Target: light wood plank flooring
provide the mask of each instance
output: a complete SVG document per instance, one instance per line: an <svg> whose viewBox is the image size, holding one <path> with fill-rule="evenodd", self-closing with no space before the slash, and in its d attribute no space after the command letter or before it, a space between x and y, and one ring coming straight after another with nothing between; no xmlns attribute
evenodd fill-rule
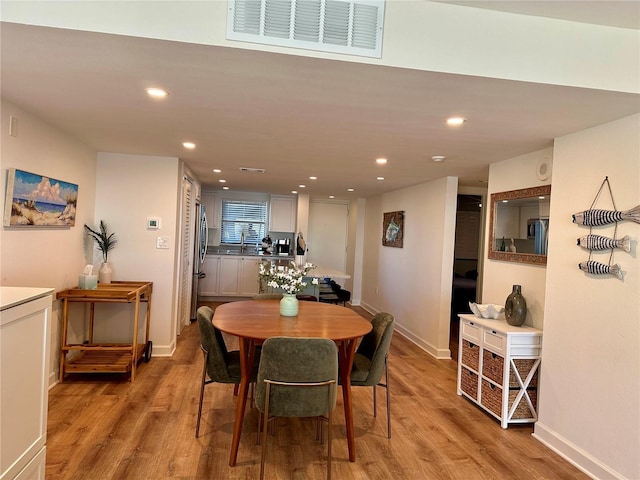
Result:
<svg viewBox="0 0 640 480"><path fill-rule="evenodd" d="M254 479L259 475L260 448L256 443L257 410L248 409L236 467L228 467L228 461L235 406L232 385L213 384L206 387L200 439L194 438L202 361L197 324L193 323L183 331L173 358L154 358L148 363L141 363L133 384L125 376L108 374L72 375L50 390L46 474L47 480L70 479L86 480L99 479ZM372 417L371 388L354 388L354 411L356 435L357 462L349 462L340 394L334 422L333 479L399 479L412 480L435 479L588 479L585 475L531 437L532 426L515 426L503 431L496 420L456 394L456 361L435 360L399 334L394 334L390 352L390 368L392 395L392 440L386 438L384 390L379 392L378 418ZM268 439L266 479L320 479L326 476L326 448L314 442L315 423L310 419L277 419L275 436ZM229 338L229 347L235 349L233 339Z"/></svg>

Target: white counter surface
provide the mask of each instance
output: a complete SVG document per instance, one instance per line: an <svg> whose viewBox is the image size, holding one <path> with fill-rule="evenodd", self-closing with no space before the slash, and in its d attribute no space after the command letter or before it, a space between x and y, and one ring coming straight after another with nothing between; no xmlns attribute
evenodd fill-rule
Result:
<svg viewBox="0 0 640 480"><path fill-rule="evenodd" d="M23 287L1 286L0 289L0 310L4 310L15 306L53 293L55 289L51 288L31 287Z"/></svg>
<svg viewBox="0 0 640 480"><path fill-rule="evenodd" d="M346 279L351 278L349 274L338 270L319 265L309 272L309 276L313 277L322 278L342 279Z"/></svg>

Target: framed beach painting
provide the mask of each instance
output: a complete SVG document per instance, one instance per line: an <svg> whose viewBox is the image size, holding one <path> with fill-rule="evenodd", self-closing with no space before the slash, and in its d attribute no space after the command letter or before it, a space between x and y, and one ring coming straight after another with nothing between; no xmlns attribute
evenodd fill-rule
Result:
<svg viewBox="0 0 640 480"><path fill-rule="evenodd" d="M78 185L41 175L28 172L10 167L8 173L3 226L28 227L69 227L75 225L75 221L78 191Z"/></svg>
<svg viewBox="0 0 640 480"><path fill-rule="evenodd" d="M402 248L403 246L404 224L404 211L397 211L393 212L388 212L383 214L383 231L382 242L383 246Z"/></svg>

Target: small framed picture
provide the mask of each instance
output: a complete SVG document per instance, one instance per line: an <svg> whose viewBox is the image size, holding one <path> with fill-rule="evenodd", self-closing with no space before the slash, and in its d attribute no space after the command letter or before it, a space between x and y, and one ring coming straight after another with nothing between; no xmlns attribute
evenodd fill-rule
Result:
<svg viewBox="0 0 640 480"><path fill-rule="evenodd" d="M160 228L160 218L156 217L151 217L147 218L147 229L150 230L156 230Z"/></svg>

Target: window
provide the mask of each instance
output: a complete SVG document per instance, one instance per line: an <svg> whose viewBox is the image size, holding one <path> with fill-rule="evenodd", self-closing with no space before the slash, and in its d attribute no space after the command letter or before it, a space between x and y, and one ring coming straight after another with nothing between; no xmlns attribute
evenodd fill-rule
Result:
<svg viewBox="0 0 640 480"><path fill-rule="evenodd" d="M221 243L232 244L241 244L241 234L244 233L244 244L255 244L261 241L265 236L265 230L267 215L267 201L260 201L222 200Z"/></svg>

